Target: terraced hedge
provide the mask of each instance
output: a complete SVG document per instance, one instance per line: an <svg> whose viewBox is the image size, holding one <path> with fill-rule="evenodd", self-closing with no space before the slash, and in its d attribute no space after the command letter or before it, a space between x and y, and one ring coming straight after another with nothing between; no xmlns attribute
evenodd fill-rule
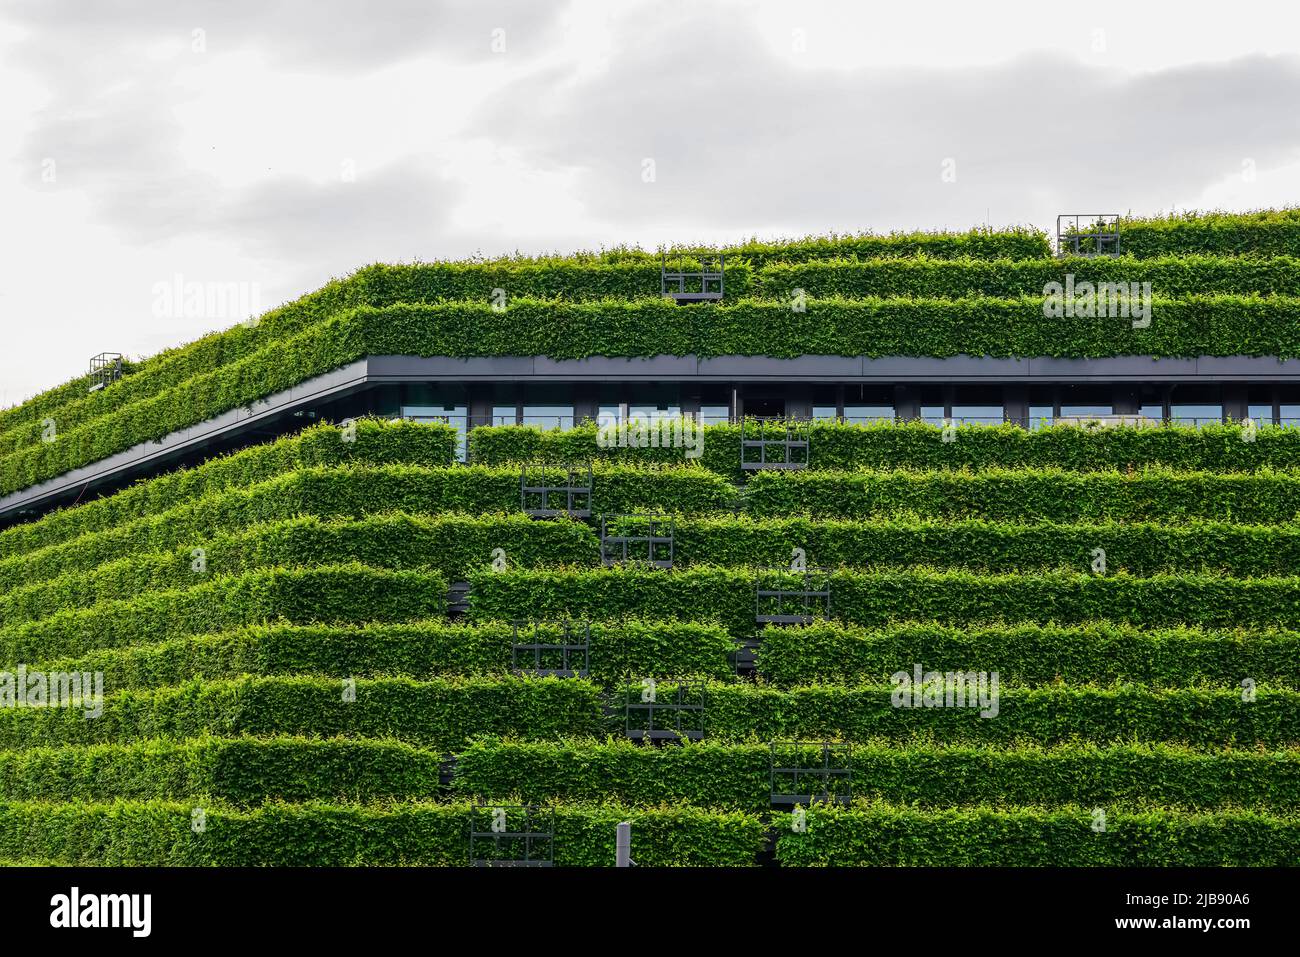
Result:
<svg viewBox="0 0 1300 957"><path fill-rule="evenodd" d="M31 800L92 802L122 800L189 800L196 804L211 801L239 806L259 805L271 801L380 801L390 799L437 799L444 790L440 782L441 755L392 741L325 740L287 737L270 739L201 737L181 742L162 740L0 752L0 801Z"/></svg>
<svg viewBox="0 0 1300 957"><path fill-rule="evenodd" d="M1120 575L1071 574L1062 572L983 575L968 572L919 569L866 572L846 570L830 573L831 616L846 623L876 627L899 621L930 621L958 625L1000 621L1078 623L1107 620L1152 627L1185 624L1209 627L1270 626L1293 628L1300 624L1300 578L1231 579L1212 574L1164 574L1143 578ZM756 629L755 572L751 569L705 566L670 572L631 566L597 570L521 570L471 575L470 613L475 621L536 617L614 618L624 616L696 619L713 616L739 638L750 638ZM770 574L763 581L803 588L801 576Z"/></svg>
<svg viewBox="0 0 1300 957"><path fill-rule="evenodd" d="M788 300L797 287L814 299L883 297L960 298L979 295L1002 298L1043 297L1046 283L1065 283L1067 275L1073 275L1075 283L1151 283L1153 296L1175 298L1210 295L1271 295L1294 296L1300 294L1300 262L1293 248L1288 255L1266 258L1207 255L1173 256L1145 259L1126 257L1070 257L1045 259L991 260L884 259L871 261L825 260L804 263L768 265L758 273L759 288L763 297Z"/></svg>
<svg viewBox="0 0 1300 957"><path fill-rule="evenodd" d="M1083 472L1124 471L1158 465L1177 470L1228 473L1300 469L1300 428L1260 426L1251 441L1244 440L1241 426L1212 424L1201 428L1181 427L1088 429L1064 425L1029 431L1013 426L958 425L945 443L942 428L921 422L852 425L827 421L810 424L811 467L819 472L838 469L927 470L949 469L1052 468ZM524 461L577 462L597 460L684 462L683 448L600 446L598 425L586 424L564 432L527 426L478 427L469 434L470 460L485 465ZM740 479L741 437L757 438L763 431L753 422L743 425L723 424L704 426L701 466ZM784 476L760 473L747 476L749 482L784 480ZM771 438L785 435L774 426L765 427Z"/></svg>
<svg viewBox="0 0 1300 957"><path fill-rule="evenodd" d="M1300 209L1265 210L1247 213L1197 212L1150 218L1124 218L1121 227L1121 244L1126 255L1144 259L1177 255L1200 254L1207 255L1294 256L1300 248Z"/></svg>
<svg viewBox="0 0 1300 957"><path fill-rule="evenodd" d="M998 671L1003 684L1037 685L1130 682L1160 686L1205 685L1223 687L1238 685L1244 678L1279 687L1300 688L1300 632L1242 629L1218 631L1193 628L1142 629L1113 623L1101 622L1073 626L1018 623L955 628L927 623L905 623L870 629L827 623L796 627L769 627L762 632L757 668L764 681L784 687L825 682L839 683L878 682L921 661L927 670L951 671L981 668Z"/></svg>
<svg viewBox="0 0 1300 957"><path fill-rule="evenodd" d="M481 516L465 528L467 539L447 543L448 553L425 553L424 560L455 571L489 559L480 546L483 536L498 527L506 538L490 547L509 547L517 539L523 555L540 554L527 543L591 534L587 526L563 522L564 528L528 528L520 510L519 468L389 466L302 469L244 488L224 490L115 526L0 559L0 587L18 587L33 580L83 572L128 556L180 548L186 555L197 545L210 549L213 544L258 524L281 524L292 515L321 520L358 519L400 511L431 514L460 512ZM609 513L678 510L690 513L729 507L735 491L717 474L694 468L639 469L615 466L597 468L594 477L594 506ZM546 554L556 562L588 554L576 540ZM452 523L471 521L463 517L443 519L442 530L449 534Z"/></svg>
<svg viewBox="0 0 1300 957"><path fill-rule="evenodd" d="M185 546L172 551L127 557L96 567L91 573L78 572L0 594L0 624L9 626L43 619L62 611L154 592L198 587L218 576L226 578L268 568L298 568L359 563L374 568L429 571L447 580L462 580L470 569L489 565L493 548L507 549L508 561L520 567L537 567L547 563L597 565L601 562L599 539L589 526L573 521L534 522L523 515L474 516L442 514L430 518L394 512L355 521L323 522L311 516L254 526L240 533L202 541L202 565L196 569L195 550Z"/></svg>
<svg viewBox="0 0 1300 957"><path fill-rule="evenodd" d="M879 805L855 809L819 808L808 812L806 833L794 833L789 814L778 819L777 861L783 866L1044 866L1067 867L1118 866L1288 866L1300 850L1300 819L1253 811L1217 811L1211 814L1150 810L1106 809L1105 832L1094 831L1092 807L992 809L988 808L929 810Z"/></svg>
<svg viewBox="0 0 1300 957"><path fill-rule="evenodd" d="M1132 471L1066 471L1056 467L1003 469L993 467L972 471L815 471L757 474L745 485L744 508L751 515L768 518L804 514L817 518L868 519L897 514L929 518L1062 523L1156 521L1164 523L1205 520L1258 525L1293 522L1300 513L1300 475L1291 471L1244 474L1175 471L1158 467Z"/></svg>
<svg viewBox="0 0 1300 957"><path fill-rule="evenodd" d="M205 830L197 835L192 828L193 803L154 801L95 804L34 802L0 803L0 857L43 860L64 865L170 866L221 866L468 865L470 814L485 814L469 805L416 803L374 807L312 803L299 805L273 804L242 812L217 806L205 808ZM615 824L626 819L633 822L635 859L643 866L752 866L766 840L766 829L755 815L688 808L632 809L604 806L555 808L554 860L558 866L609 866L614 859Z"/></svg>
<svg viewBox="0 0 1300 957"><path fill-rule="evenodd" d="M190 588L150 593L81 609L68 609L39 621L7 628L0 635L0 661L19 663L83 654L92 650L155 643L189 634L200 634L280 619L296 623L394 621L445 615L447 607L447 581L436 573L374 569L353 565L287 569L265 569L229 577L215 576L203 584Z"/></svg>
<svg viewBox="0 0 1300 957"><path fill-rule="evenodd" d="M355 441L345 441L343 428L322 423L270 443L255 445L227 455L215 457L194 468L178 470L150 478L112 495L48 514L35 521L0 530L0 558L52 545L87 533L118 527L150 514L163 512L206 495L253 485L296 470L322 466L408 464L451 465L456 439L455 430L443 423L384 422L361 418L356 421Z"/></svg>
<svg viewBox="0 0 1300 957"><path fill-rule="evenodd" d="M441 751L456 751L481 734L545 739L566 734L590 734L600 730L600 694L596 685L581 679L494 677L436 678L422 681L400 678L342 680L299 676L242 678L229 681L197 681L155 690L118 692L106 695L102 716L87 720L80 708L0 708L0 749L17 750L71 744L130 743L152 738L176 740L207 735L225 735L390 738ZM345 700L350 686L354 700Z"/></svg>
<svg viewBox="0 0 1300 957"><path fill-rule="evenodd" d="M351 625L256 625L211 635L185 636L154 644L106 649L44 665L46 671L104 672L105 687L117 690L154 688L196 679L219 680L245 675L317 675L337 678L398 676L425 679L429 677L502 673L512 668L513 629L504 621L473 625L435 621L405 621L393 624ZM590 675L593 681L609 684L629 672L644 674L659 668L673 675L697 674L723 680L735 679L727 656L734 644L725 629L711 623L630 619L616 622L593 622L590 626ZM526 667L532 659L521 655L518 663Z"/></svg>
<svg viewBox="0 0 1300 957"><path fill-rule="evenodd" d="M743 684L719 685L707 689L706 737L722 741L823 740L969 743L1007 746L1031 743L1047 746L1072 742L1174 742L1196 747L1292 748L1300 743L1300 691L1256 687L1254 701L1244 701L1241 688L1216 689L1062 686L1035 688L999 687L996 716L981 717L982 706L952 707L896 707L892 685L810 686L784 690ZM672 690L660 684L660 695Z"/></svg>
<svg viewBox="0 0 1300 957"><path fill-rule="evenodd" d="M869 742L851 747L853 797L917 806L1086 804L1154 804L1191 809L1268 807L1290 812L1300 800L1300 751L1197 751L1166 745L1069 745L1052 749L1025 747L1010 749L959 747L922 744L901 747ZM485 739L472 744L458 756L452 786L457 793L488 799L517 794L529 802L612 800L633 805L684 804L764 812L769 809L771 753L767 744L723 744L706 741L668 748L646 748L625 740L538 742ZM821 766L820 751L806 746L803 762L808 768Z"/></svg>

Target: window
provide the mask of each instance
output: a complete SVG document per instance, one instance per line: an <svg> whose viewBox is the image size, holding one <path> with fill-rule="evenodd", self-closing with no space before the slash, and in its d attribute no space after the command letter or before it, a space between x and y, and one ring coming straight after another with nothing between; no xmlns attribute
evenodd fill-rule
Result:
<svg viewBox="0 0 1300 957"><path fill-rule="evenodd" d="M935 425L942 425L945 418L945 410L944 406L924 405L920 409L920 416L923 422Z"/></svg>
<svg viewBox="0 0 1300 957"><path fill-rule="evenodd" d="M883 421L888 421L892 422L895 418L895 411L892 405L845 405L843 416L846 422L857 423L873 423Z"/></svg>
<svg viewBox="0 0 1300 957"><path fill-rule="evenodd" d="M724 424L730 421L730 407L726 405L702 405L700 409L700 417L701 423L705 425L716 424Z"/></svg>
<svg viewBox="0 0 1300 957"><path fill-rule="evenodd" d="M964 405L952 407L952 413L951 417L955 423L989 425L1000 424L1005 421L1004 409L1000 406L985 406Z"/></svg>
<svg viewBox="0 0 1300 957"><path fill-rule="evenodd" d="M451 405L447 406L402 406L401 417L415 422L446 422L456 429L457 434L456 457L458 461L465 461L466 453L466 438L468 422L467 406L462 405L458 406Z"/></svg>
<svg viewBox="0 0 1300 957"><path fill-rule="evenodd" d="M1029 422L1029 430L1035 431L1052 425L1054 420L1054 408L1050 405L1030 405L1028 410Z"/></svg>
<svg viewBox="0 0 1300 957"><path fill-rule="evenodd" d="M1254 421L1256 425L1268 424L1273 422L1272 404L1256 405L1252 404L1247 407L1247 416Z"/></svg>
<svg viewBox="0 0 1300 957"><path fill-rule="evenodd" d="M1170 414L1171 423L1198 427L1208 424L1221 422L1223 414L1221 405L1201 404L1194 405L1188 404L1171 405Z"/></svg>
<svg viewBox="0 0 1300 957"><path fill-rule="evenodd" d="M1113 406L1109 405L1063 405L1060 413L1062 417L1078 417L1087 418L1114 415Z"/></svg>

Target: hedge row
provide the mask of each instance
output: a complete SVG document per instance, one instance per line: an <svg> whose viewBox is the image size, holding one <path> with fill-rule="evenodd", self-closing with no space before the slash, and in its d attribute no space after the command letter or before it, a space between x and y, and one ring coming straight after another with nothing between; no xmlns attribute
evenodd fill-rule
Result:
<svg viewBox="0 0 1300 957"><path fill-rule="evenodd" d="M1246 213L1192 212L1152 218L1121 219L1121 245L1124 254L1140 258L1149 258L1179 255L1216 255L1293 256L1300 247L1300 209L1290 208Z"/></svg>
<svg viewBox="0 0 1300 957"><path fill-rule="evenodd" d="M1003 469L994 467L974 472L964 471L909 472L905 471L815 471L756 474L745 487L744 510L757 517L774 518L802 514L817 518L860 519L910 515L927 518L1072 523L1156 521L1163 523L1214 521L1258 525L1293 522L1300 513L1300 474L1292 472L1263 472L1248 474L1173 471L1159 467L1130 472L1069 472L1054 468Z"/></svg>
<svg viewBox="0 0 1300 957"><path fill-rule="evenodd" d="M1300 295L1300 259L1292 255L1267 258L1201 255L1136 259L1129 257L1075 257L1013 260L935 259L883 259L871 261L822 260L796 264L772 264L758 271L756 293L771 299L789 299L795 289L803 289L807 296L815 299L880 297L959 298L979 295L998 298L1041 297L1048 283L1065 284L1071 275L1077 291L1079 283L1150 283L1154 296L1176 298L1203 295Z"/></svg>
<svg viewBox="0 0 1300 957"><path fill-rule="evenodd" d="M1128 682L1167 687L1193 685L1237 686L1246 677L1263 684L1300 689L1300 633L1283 631L1210 631L1188 628L1145 630L1109 622L1073 626L1021 624L950 627L933 624L894 624L873 630L824 622L806 626L768 628L762 632L757 668L764 681L784 687L822 682L847 683L885 681L900 670L910 671L918 661L929 671L997 670L1004 684L1043 685L1060 681L1074 684Z"/></svg>
<svg viewBox="0 0 1300 957"><path fill-rule="evenodd" d="M811 260L850 258L867 259L924 256L945 259L966 257L995 259L1042 258L1051 255L1051 247L1045 234L1030 227L1017 226L998 230L979 228L963 232L896 232L885 235L866 234L815 236L790 240L763 241L756 239L720 247L679 247L672 254L688 258L701 252L724 253L730 262L742 260L753 268L776 262L802 262ZM631 248L616 248L602 251L596 258L603 262L659 260L660 253Z"/></svg>
<svg viewBox="0 0 1300 957"><path fill-rule="evenodd" d="M325 740L300 738L232 739L203 737L182 742L162 740L0 752L0 800L92 801L169 799L218 802L244 806L271 801L375 801L393 798L426 799L439 797L441 755L392 741Z"/></svg>
<svg viewBox="0 0 1300 957"><path fill-rule="evenodd" d="M442 467L452 463L456 439L455 430L443 423L385 422L361 418L355 424L355 432L322 423L292 435L213 458L192 469L182 469L150 478L109 496L49 514L37 520L0 531L0 557L35 550L92 532L119 527L146 515L152 515L217 492L243 488L300 469L318 466L413 464Z"/></svg>
<svg viewBox="0 0 1300 957"><path fill-rule="evenodd" d="M1300 691L1256 687L1250 701L1240 688L1208 689L1147 689L1133 686L1113 688L1063 685L1039 688L1003 687L999 682L995 715L991 685L986 690L987 702L976 702L973 688L966 707L925 706L919 690L913 708L893 684L852 686L809 686L785 690L742 684L713 684L705 689L704 731L708 738L723 741L824 740L867 741L878 739L904 742L931 741L1010 745L1031 742L1046 746L1071 742L1174 742L1196 747L1293 748L1300 744ZM663 701L674 691L661 681L657 692ZM613 719L622 729L625 718Z"/></svg>
<svg viewBox="0 0 1300 957"><path fill-rule="evenodd" d="M0 709L0 749L15 750L71 744L126 743L152 738L183 739L207 734L223 735L391 738L441 751L461 750L474 736L489 734L542 739L569 734L592 734L601 729L600 692L596 685L583 679L529 678L507 676L440 678L418 681L401 678L366 679L295 676L242 678L229 681L200 681L154 690L107 693L102 715L88 719L80 707L14 707Z"/></svg>
<svg viewBox="0 0 1300 957"><path fill-rule="evenodd" d="M1096 548L1104 549L1107 571L1143 575L1182 571L1214 571L1237 577L1288 575L1300 568L1300 525L1268 526L1199 522L1183 525L1105 522L1065 524L916 519L853 521L803 518L755 519L744 515L677 520L674 529L674 561L684 566L699 564L779 566L789 563L794 549L803 548L808 563L824 567L858 567L877 568L931 566L993 573L1053 569L1088 571ZM628 522L628 532L645 534L645 523Z"/></svg>
<svg viewBox="0 0 1300 957"><path fill-rule="evenodd" d="M1106 620L1144 626L1202 625L1208 627L1272 626L1293 628L1300 624L1300 578L1231 579L1211 574L1157 575L1145 578L1058 572L997 575L914 569L867 572L840 569L813 580L813 586L829 584L831 618L856 625L881 626L900 621L931 621L957 625L1002 621L1076 623ZM603 569L519 570L471 574L470 614L474 620L561 617L617 618L621 616L718 620L737 638L751 638L756 630L756 584L760 575L752 569L702 566L668 573L635 565ZM781 572L762 572L764 588L807 589L803 577ZM803 614L804 605L797 595L782 604L764 603L763 614Z"/></svg>
<svg viewBox="0 0 1300 957"><path fill-rule="evenodd" d="M1300 819L1249 810L1181 813L1173 811L1104 809L1104 821L1091 807L994 809L988 808L930 810L880 805L849 809L819 807L806 812L806 832L795 832L791 815L779 816L776 858L782 866L922 866L943 867L1048 866L1052 867L1137 866L1292 866L1300 853Z"/></svg>
<svg viewBox="0 0 1300 957"><path fill-rule="evenodd" d="M924 350L943 355L983 346L965 341L981 329L989 346L1016 340L977 303L940 308L914 301L887 308L892 318L880 320L878 306L841 304L801 313L759 304L715 307L707 313L681 309L660 298L646 303L602 303L596 307L524 300L500 312L487 304L363 306L335 316L294 336L277 340L251 355L59 433L55 442L39 440L0 457L0 493L14 491L206 420L372 354L451 355L546 355L554 357L680 355L707 350L797 355L823 348L856 356L867 341L889 342L878 328L881 320L899 329L900 342L926 342L917 332L917 322L946 327L956 339ZM1168 325L1188 324L1207 333L1170 347L1175 355L1199 354L1206 348L1218 348L1223 330L1245 329L1254 344L1261 324L1289 336L1291 310L1284 304L1234 301L1223 308L1234 317L1222 320L1219 308L1200 301L1177 307L1183 317ZM1066 340L1057 321L1025 326L1034 303L1022 302L1007 321L1013 329L1039 329L1044 346L1087 355L1092 349L1113 353L1115 348L1099 343L1120 334L1123 343L1131 343L1132 325L1101 319L1094 333L1101 338L1097 346L1076 346ZM839 346L810 341L808 330L838 329L822 319L840 316ZM1295 350L1294 345L1268 341L1261 345L1221 346L1232 351L1248 348ZM773 345L771 329L790 329L787 346ZM1067 328L1085 329L1088 324L1072 321Z"/></svg>
<svg viewBox="0 0 1300 957"><path fill-rule="evenodd" d="M1193 809L1257 806L1291 810L1300 803L1300 751L1195 751L1167 745L1120 744L1109 747L1074 745L1053 749L948 747L925 744L897 747L870 742L854 745L849 752L851 796L921 806L1151 803ZM528 802L611 800L632 805L688 804L763 812L770 806L773 753L767 744L725 744L703 741L670 748L647 748L628 741L506 741L483 738L458 755L452 785L456 792L489 800L515 794ZM802 751L798 767L821 768L823 758L817 746L786 744L777 752L781 766L794 767L793 754ZM800 779L809 792L821 791L815 776ZM790 792L801 786L782 776L778 790Z"/></svg>
<svg viewBox="0 0 1300 957"><path fill-rule="evenodd" d="M798 311L780 300L743 299L682 309L668 299L586 303L520 301L501 312L484 303L405 304L359 309L353 318L360 324L379 318L383 328L366 337L374 353L468 356L543 355L552 357L690 355L705 357L739 355L790 358L806 355L947 357L955 355L1080 358L1129 355L1164 357L1251 355L1289 357L1300 355L1300 337L1294 326L1300 303L1295 296L1198 295L1176 300L1159 296L1150 303L1150 312L1061 317L1046 316L1042 290L1036 294L1007 298L809 298ZM1135 328L1133 322L1148 319L1149 324Z"/></svg>
<svg viewBox="0 0 1300 957"><path fill-rule="evenodd" d="M494 549L502 549L510 566L535 567L547 564L600 565L600 540L589 526L575 521L536 522L521 514L477 516L446 514L429 517L389 512L356 521L323 521L314 517L295 518L255 526L231 535L221 535L167 552L147 553L128 557L0 594L0 625L11 626L42 620L58 613L160 591L193 588L219 577L227 578L266 568L297 568L358 563L374 568L432 572L449 581L463 579L470 569L490 565Z"/></svg>
<svg viewBox="0 0 1300 957"><path fill-rule="evenodd" d="M1107 572L1135 575L1213 571L1237 577L1282 576L1300 567L1300 528L1203 523L1181 526L1106 523L1069 525L898 520L861 522L798 518L767 520L737 516L673 520L674 567L751 564L772 567L788 564L796 548L815 566L879 569L917 567L959 568L992 574L1056 569L1088 571L1097 547L1104 550ZM70 608L83 608L153 591L193 587L217 575L235 575L261 568L360 563L376 568L428 570L457 581L488 564L499 548L508 567L531 568L550 566L596 567L601 564L600 540L589 524L563 519L538 523L521 514L416 516L405 513L385 513L354 521L325 521L309 516L264 524L201 542L201 552L188 546L166 552L134 555L0 594L0 623L12 625L36 621ZM626 518L611 521L610 533L645 536L650 528L647 520ZM631 560L649 559L649 545L628 545Z"/></svg>
<svg viewBox="0 0 1300 957"><path fill-rule="evenodd" d="M194 804L157 801L102 804L29 802L0 803L0 857L9 860L37 859L66 865L151 866L236 866L463 865L470 863L469 834L472 820L478 829L488 830L493 809L464 804L412 803L378 807L325 804L273 804L246 811L217 807L205 808L203 833L194 832ZM616 824L629 819L633 825L633 856L641 866L752 866L767 840L766 826L754 815L689 808L631 809L604 805L588 807L555 806L553 860L557 866L613 866ZM477 854L490 855L491 843L476 842Z"/></svg>
<svg viewBox="0 0 1300 957"><path fill-rule="evenodd" d="M903 423L847 424L827 421L810 423L810 469L819 470L873 468L886 470L919 469L1055 468L1081 472L1124 471L1154 466L1217 473L1300 468L1300 428L1261 426L1251 435L1235 425L1210 425L1199 428L1176 426L1092 429L1063 425L1029 431L1010 424L998 426L962 425L950 431L945 442L943 428L917 421ZM607 433L602 441L599 425L589 423L564 431L524 426L478 427L469 433L469 454L472 461L488 465L524 461L578 462L607 459L635 462L684 462L685 448L640 447L628 442L643 437L635 425ZM698 464L724 475L741 478L741 438L784 437L783 427L751 423L705 425ZM784 474L750 473L748 481L784 481Z"/></svg>
<svg viewBox="0 0 1300 957"><path fill-rule="evenodd" d="M504 621L474 625L433 621L412 621L395 624L347 625L257 625L212 635L186 636L155 644L107 649L43 665L48 672L103 672L106 687L116 690L160 687L196 679L215 680L251 675L313 674L338 678L400 676L422 679L442 675L502 673L519 665L521 670L536 664L536 658L524 651L512 660L513 629ZM730 681L734 676L728 657L734 642L722 627L707 623L629 619L621 622L590 622L588 669L593 680L607 684L628 673L697 674ZM539 625L542 640L559 640L557 623ZM543 653L542 668L559 668L554 652ZM540 643L525 634L518 643Z"/></svg>
<svg viewBox="0 0 1300 957"><path fill-rule="evenodd" d="M94 531L23 554L0 558L0 588L20 586L24 582L92 569L132 554L198 546L256 524L274 522L298 515L327 519L356 518L397 510L418 513L462 512L474 515L512 511L516 517L493 519L512 528L520 522L520 475L519 468L390 466L310 468L285 474L245 488L223 490L104 530ZM607 513L657 511L694 513L731 507L735 490L719 475L699 468L640 468L599 465L593 475L592 507ZM458 550L465 562L453 561L458 566L487 559L468 544ZM558 472L542 471L543 479L561 482ZM562 534L556 530L541 530L533 535Z"/></svg>
<svg viewBox="0 0 1300 957"><path fill-rule="evenodd" d="M86 608L65 610L42 620L7 629L0 636L0 661L19 663L83 654L91 650L155 643L185 635L208 633L266 621L283 620L295 623L397 621L445 615L447 607L447 581L436 573L383 570L356 565L293 569L263 569L236 576L215 576L203 584L185 589L150 593Z"/></svg>

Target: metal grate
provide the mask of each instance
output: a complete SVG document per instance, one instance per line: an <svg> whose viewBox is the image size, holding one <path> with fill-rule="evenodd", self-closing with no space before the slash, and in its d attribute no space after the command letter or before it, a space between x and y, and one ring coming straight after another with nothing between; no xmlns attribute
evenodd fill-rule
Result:
<svg viewBox="0 0 1300 957"><path fill-rule="evenodd" d="M461 617L469 611L469 597L472 585L467 581L458 581L449 583L448 598L448 612L450 617Z"/></svg>
<svg viewBox="0 0 1300 957"><path fill-rule="evenodd" d="M554 859L554 810L531 805L507 806L495 806L483 805L472 808L470 813L469 854L471 866L532 867L552 867Z"/></svg>
<svg viewBox="0 0 1300 957"><path fill-rule="evenodd" d="M649 515L627 514L601 518L600 537L603 564L607 566L631 562L642 562L661 569L672 569L674 558L675 521L671 518Z"/></svg>
<svg viewBox="0 0 1300 957"><path fill-rule="evenodd" d="M521 510L532 517L548 517L562 515L577 517L590 517L592 513L592 468L590 464L584 466L551 466L525 463L521 466L520 481ZM565 473L566 479L558 484L549 483L549 476L558 471Z"/></svg>
<svg viewBox="0 0 1300 957"><path fill-rule="evenodd" d="M829 618L831 609L831 571L827 569L809 569L803 572L793 572L788 569L758 569L755 580L755 620L757 624L810 624L817 618Z"/></svg>
<svg viewBox="0 0 1300 957"><path fill-rule="evenodd" d="M807 469L810 459L810 422L806 420L778 419L759 417L746 417L741 424L741 466L743 471L770 470L792 470Z"/></svg>
<svg viewBox="0 0 1300 957"><path fill-rule="evenodd" d="M657 682L648 686L651 692L650 697L646 699L647 685L626 685L624 691L625 734L632 740L651 741L698 740L704 737L707 709L707 683L699 680L679 679L671 681L671 690L665 695L659 693Z"/></svg>
<svg viewBox="0 0 1300 957"><path fill-rule="evenodd" d="M852 745L825 742L775 741L770 743L770 798L773 805L809 805L813 803L852 803Z"/></svg>
<svg viewBox="0 0 1300 957"><path fill-rule="evenodd" d="M661 254L661 295L672 298L679 304L689 302L722 300L725 290L725 255L720 253L698 255L699 271L669 270L667 262L667 252Z"/></svg>
<svg viewBox="0 0 1300 957"><path fill-rule="evenodd" d="M89 364L89 392L96 392L122 377L123 371L123 356L119 353L102 352L91 358Z"/></svg>
<svg viewBox="0 0 1300 957"><path fill-rule="evenodd" d="M512 621L511 670L518 674L526 674L542 677L587 677L590 669L590 626L588 622L575 623L568 620L556 622L532 621ZM558 637L559 641L542 640L551 636Z"/></svg>
<svg viewBox="0 0 1300 957"><path fill-rule="evenodd" d="M1120 256L1120 214L1062 214L1057 216L1057 256Z"/></svg>

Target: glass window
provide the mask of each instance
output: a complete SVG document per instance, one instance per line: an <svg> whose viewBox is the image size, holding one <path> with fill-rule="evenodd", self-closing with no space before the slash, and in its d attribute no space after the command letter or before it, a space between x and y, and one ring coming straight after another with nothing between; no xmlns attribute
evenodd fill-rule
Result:
<svg viewBox="0 0 1300 957"><path fill-rule="evenodd" d="M512 404L508 405L494 405L492 408L492 416L491 425L511 425L516 424L516 406Z"/></svg>
<svg viewBox="0 0 1300 957"><path fill-rule="evenodd" d="M844 420L853 423L872 423L882 421L888 421L892 422L895 418L895 411L892 405L846 405L844 409Z"/></svg>
<svg viewBox="0 0 1300 957"><path fill-rule="evenodd" d="M1280 424L1293 426L1300 425L1300 405L1293 405L1283 404L1279 406L1279 420Z"/></svg>
<svg viewBox="0 0 1300 957"><path fill-rule="evenodd" d="M964 405L952 407L952 419L959 424L979 424L984 425L1001 424L1005 421L1004 409L1000 406L985 406Z"/></svg>
<svg viewBox="0 0 1300 957"><path fill-rule="evenodd" d="M832 421L836 419L838 415L837 407L833 405L814 405L812 411L813 420Z"/></svg>
<svg viewBox="0 0 1300 957"><path fill-rule="evenodd" d="M726 405L702 405L700 409L700 417L701 423L705 425L716 424L724 424L730 421L730 407Z"/></svg>
<svg viewBox="0 0 1300 957"><path fill-rule="evenodd" d="M1054 408L1050 405L1031 405L1028 410L1029 422L1029 430L1034 431L1051 425L1054 420Z"/></svg>
<svg viewBox="0 0 1300 957"><path fill-rule="evenodd" d="M945 410L944 406L924 405L920 409L920 415L922 420L927 423L935 425L942 425L945 418Z"/></svg>
<svg viewBox="0 0 1300 957"><path fill-rule="evenodd" d="M1171 406L1170 415L1170 422L1177 424L1199 427L1208 424L1222 422L1222 406L1206 404L1201 405L1177 404Z"/></svg>
<svg viewBox="0 0 1300 957"><path fill-rule="evenodd" d="M565 406L557 405L525 405L523 409L522 424L535 426L545 429L553 429L558 428L562 430L572 429L574 424L574 409L572 405Z"/></svg>
<svg viewBox="0 0 1300 957"><path fill-rule="evenodd" d="M467 406L403 406L400 413L403 418L418 422L446 422L457 430L456 459L464 462L466 454L466 438L468 422Z"/></svg>
<svg viewBox="0 0 1300 957"><path fill-rule="evenodd" d="M1272 404L1256 405L1248 405L1247 412L1248 417L1254 421L1256 425L1267 424L1272 422Z"/></svg>
<svg viewBox="0 0 1300 957"><path fill-rule="evenodd" d="M1061 417L1093 417L1113 415L1113 406L1107 405L1062 405L1061 410Z"/></svg>

